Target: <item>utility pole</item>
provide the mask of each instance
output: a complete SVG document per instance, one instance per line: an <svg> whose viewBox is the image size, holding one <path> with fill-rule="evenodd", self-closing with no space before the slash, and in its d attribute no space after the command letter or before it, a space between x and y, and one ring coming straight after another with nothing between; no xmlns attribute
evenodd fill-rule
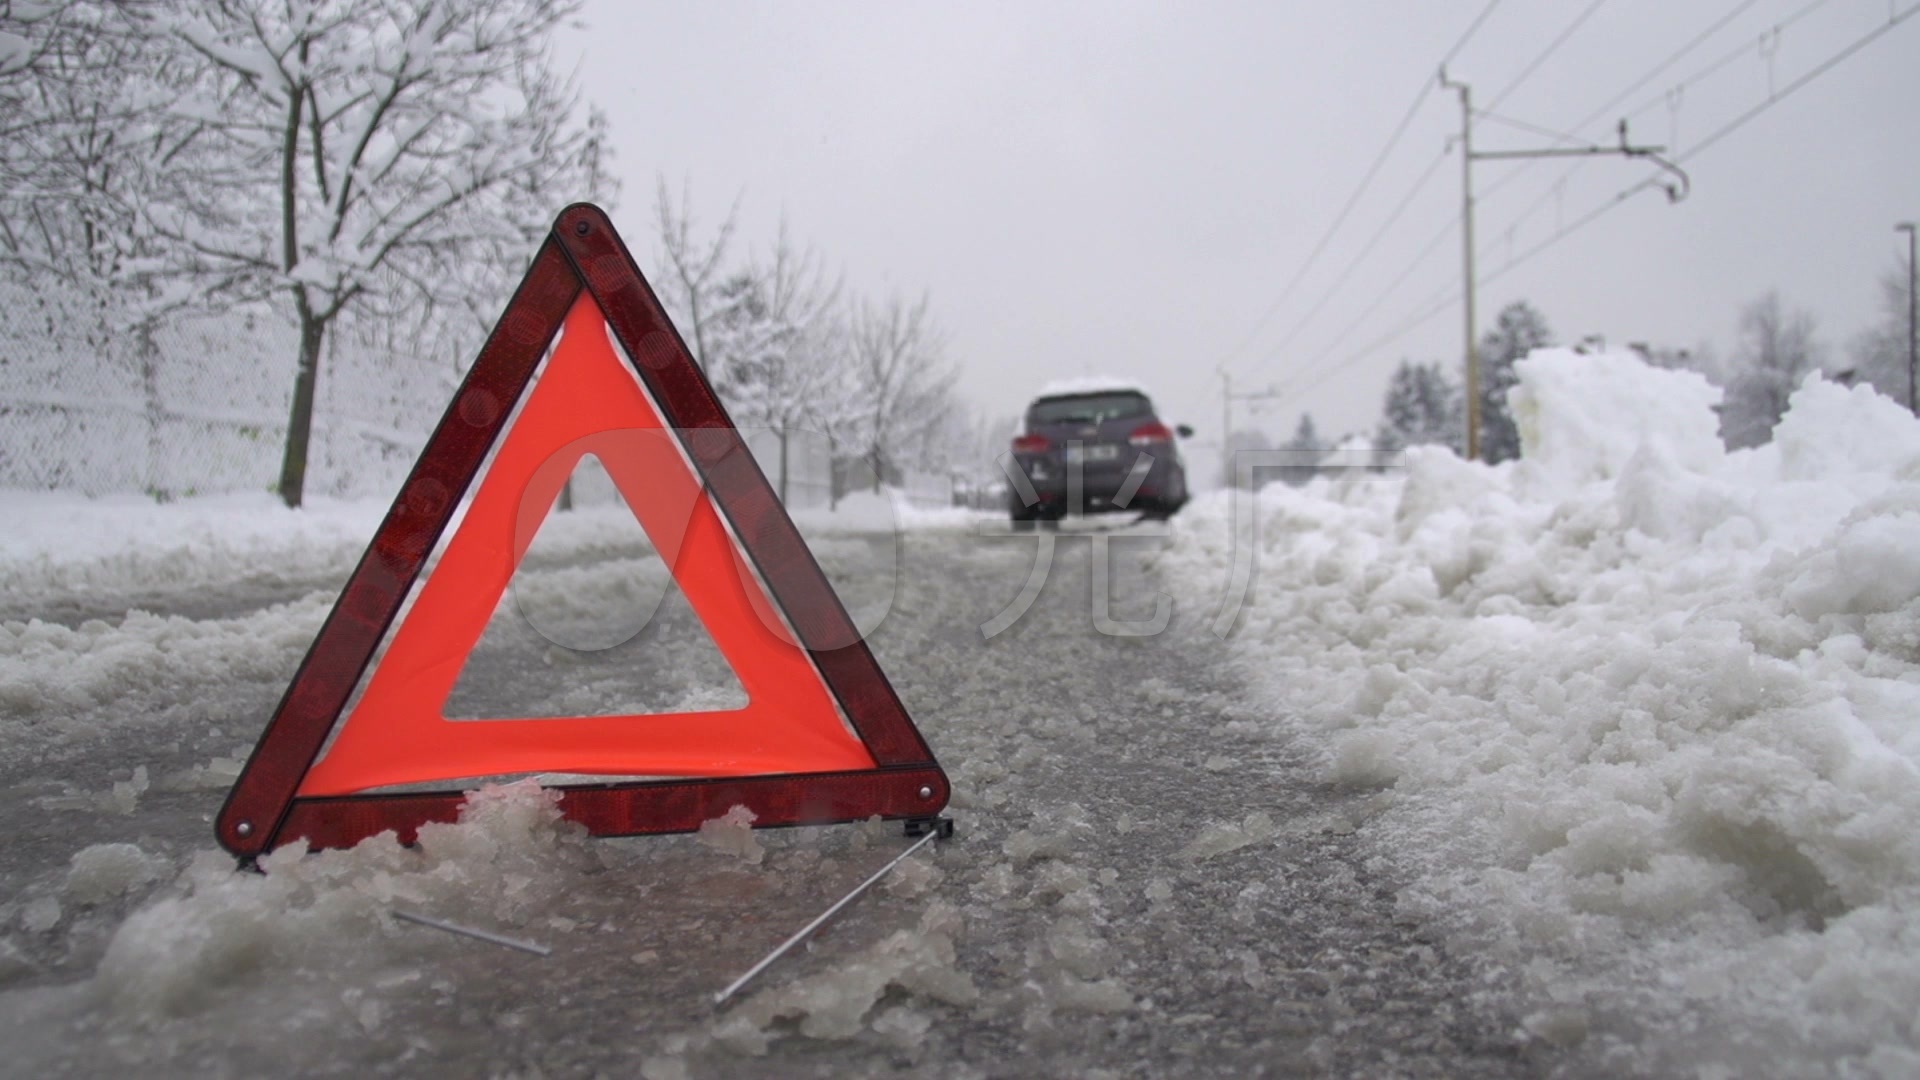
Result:
<svg viewBox="0 0 1920 1080"><path fill-rule="evenodd" d="M1231 490L1234 482L1232 454L1230 439L1231 434L1232 398L1231 373L1223 369L1219 373L1223 381L1223 425L1221 431L1223 486Z"/></svg>
<svg viewBox="0 0 1920 1080"><path fill-rule="evenodd" d="M1471 140L1472 116L1469 84L1448 81L1443 67L1440 73L1441 87L1458 89L1462 115L1460 142L1462 153L1462 202L1464 306L1464 347L1466 415L1465 449L1467 460L1477 460L1480 425L1480 402L1475 305L1475 246L1474 242L1472 164L1474 157Z"/></svg>
<svg viewBox="0 0 1920 1080"><path fill-rule="evenodd" d="M1469 461L1479 459L1480 410L1480 375L1477 351L1475 308L1477 280L1475 270L1473 161L1484 160L1606 155L1646 158L1678 177L1678 184L1664 184L1670 203L1683 200L1691 187L1685 172L1658 156L1666 147L1629 145L1626 120L1619 121L1619 146L1558 147L1527 150L1474 151L1472 141L1473 112L1469 84L1449 80L1443 66L1438 74L1441 88L1458 90L1462 117L1459 139L1462 152L1462 216L1465 342L1466 456Z"/></svg>
<svg viewBox="0 0 1920 1080"><path fill-rule="evenodd" d="M1283 395L1273 385L1262 391L1234 392L1229 371L1222 370L1218 371L1223 381L1223 419L1222 436L1223 470L1226 486L1232 487L1236 479L1231 458L1232 453L1229 440L1232 432L1232 404L1235 399L1248 402L1274 399Z"/></svg>
<svg viewBox="0 0 1920 1080"><path fill-rule="evenodd" d="M1920 376L1920 324L1916 305L1920 296L1916 291L1916 224L1912 222L1903 222L1896 225L1896 232L1906 232L1908 241L1909 253L1909 325L1908 330L1909 412L1920 416L1920 408L1916 408L1916 381Z"/></svg>

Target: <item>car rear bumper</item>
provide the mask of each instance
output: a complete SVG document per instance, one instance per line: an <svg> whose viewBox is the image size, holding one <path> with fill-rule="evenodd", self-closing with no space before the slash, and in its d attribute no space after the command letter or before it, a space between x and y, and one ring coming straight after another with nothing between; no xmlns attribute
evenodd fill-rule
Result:
<svg viewBox="0 0 1920 1080"><path fill-rule="evenodd" d="M1120 461L1065 464L1060 455L1014 455L1012 464L1021 477L1010 477L1009 506L1015 513L1036 511L1055 516L1064 513L1091 513L1166 509L1186 500L1184 469L1177 458L1133 451ZM1030 505L1026 497L1029 490L1035 499Z"/></svg>

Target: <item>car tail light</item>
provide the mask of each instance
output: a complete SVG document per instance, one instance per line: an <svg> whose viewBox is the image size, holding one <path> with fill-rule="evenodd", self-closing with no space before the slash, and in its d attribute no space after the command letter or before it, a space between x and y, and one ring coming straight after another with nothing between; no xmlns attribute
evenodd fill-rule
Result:
<svg viewBox="0 0 1920 1080"><path fill-rule="evenodd" d="M1013 437L1012 450L1018 453L1043 453L1050 449L1050 442L1045 436L1034 434L1026 434Z"/></svg>
<svg viewBox="0 0 1920 1080"><path fill-rule="evenodd" d="M1157 444L1172 443L1175 434L1163 424L1156 421L1139 426L1129 436L1128 442L1135 447L1145 447Z"/></svg>

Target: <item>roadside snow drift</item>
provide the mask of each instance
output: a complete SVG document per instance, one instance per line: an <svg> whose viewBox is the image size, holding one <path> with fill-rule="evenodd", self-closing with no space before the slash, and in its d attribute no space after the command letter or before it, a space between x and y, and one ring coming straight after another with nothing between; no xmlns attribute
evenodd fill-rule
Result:
<svg viewBox="0 0 1920 1080"><path fill-rule="evenodd" d="M1637 1072L1723 1067L1732 1075L1827 1073L1847 1062L1870 1074L1920 1072L1920 542L1920 424L1885 397L1810 379L1796 394L1770 445L1728 454L1716 434L1716 391L1697 375L1649 369L1633 357L1544 350L1522 362L1512 402L1525 447L1520 461L1489 468L1429 447L1408 451L1404 471L1326 476L1299 490L1273 484L1239 512L1221 495L1191 507L1163 569L1194 594L1218 596L1238 544L1257 543L1254 581L1229 646L1276 737L1306 741L1332 783L1391 789L1391 809L1373 823L1381 847L1415 867L1400 900L1412 914L1447 918L1475 941L1515 949L1546 1008L1527 1021L1538 1036L1583 1043L1604 1064Z"/></svg>

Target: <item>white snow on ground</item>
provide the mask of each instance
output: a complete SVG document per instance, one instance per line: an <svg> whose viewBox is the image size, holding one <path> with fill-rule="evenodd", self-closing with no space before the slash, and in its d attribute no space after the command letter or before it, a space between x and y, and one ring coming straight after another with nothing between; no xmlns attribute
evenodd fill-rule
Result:
<svg viewBox="0 0 1920 1080"><path fill-rule="evenodd" d="M162 504L141 496L88 497L70 494L0 490L0 591L23 595L106 593L223 584L238 580L279 581L289 574L345 577L368 544L390 506L386 499L349 501L315 498L298 510L289 510L269 493L192 497ZM809 537L868 531L962 528L983 516L976 510L917 507L895 492L850 494L835 510L813 509L796 513L796 523ZM540 529L537 548L543 556L562 557L646 545L634 517L621 505L607 505L550 514Z"/></svg>
<svg viewBox="0 0 1920 1080"><path fill-rule="evenodd" d="M1255 692L1255 723L1316 753L1330 782L1387 791L1389 810L1369 825L1383 850L1416 867L1400 898L1411 913L1445 918L1473 942L1512 950L1547 1007L1526 1021L1535 1036L1579 1043L1610 1070L1711 1075L1920 1074L1920 447L1920 424L1886 398L1812 379L1798 391L1770 446L1727 454L1716 436L1715 391L1696 375L1649 369L1630 356L1543 351L1521 363L1513 403L1525 445L1522 461L1487 468L1438 449L1413 449L1398 475L1354 471L1295 489L1273 484L1252 503L1259 533L1254 583L1228 648ZM1219 596L1244 529L1224 493L1190 506L1162 569L1195 598Z"/></svg>
<svg viewBox="0 0 1920 1080"><path fill-rule="evenodd" d="M386 503L315 500L295 512L268 495L196 498L161 504L142 498L97 498L0 491L0 512L13 524L0 535L0 594L31 611L34 598L99 596L224 585L239 579L314 585L303 597L231 618L196 619L134 610L110 621L93 618L73 627L37 620L0 622L0 722L31 714L42 719L11 734L0 754L13 761L56 748L81 746L128 725L166 726L177 722L178 687L279 680L308 648L334 601L326 587L344 580L386 513ZM550 514L539 531L529 558L564 564L520 572L500 612L526 618L557 643L584 649L601 649L645 627L669 590L667 573L631 513L617 504ZM916 508L891 493L850 495L837 511L802 512L797 523L816 553L846 546L868 555L858 536L968 527L984 516L973 510ZM163 788L187 789L228 784L247 746L222 744L198 776L154 777ZM575 623L603 616L611 606L630 612L609 640L583 639ZM859 625L869 629L885 617L893 598L891 591L853 606ZM563 561L591 553L603 556L591 567L567 566ZM896 573L897 543L878 566ZM131 813L138 791L115 804ZM604 558L606 552L635 552L639 558ZM588 701L588 712L609 705Z"/></svg>
<svg viewBox="0 0 1920 1080"><path fill-rule="evenodd" d="M276 497L263 493L198 497L167 503L132 495L94 498L62 493L0 490L0 515L8 524L0 533L0 592L35 594L56 591L70 593L126 591L153 587L157 583L180 587L229 582L237 578L276 578L292 567L303 573L346 573L371 538L387 508L385 503L312 499L301 511L289 511Z"/></svg>
<svg viewBox="0 0 1920 1080"><path fill-rule="evenodd" d="M957 507L928 507L915 504L899 492L890 489L879 493L856 492L843 497L833 509L813 508L796 511L793 516L798 528L809 537L836 533L966 529L981 521L1002 521L1005 514Z"/></svg>
<svg viewBox="0 0 1920 1080"><path fill-rule="evenodd" d="M346 951L370 960L392 952L395 936L420 933L392 920L396 909L467 925L520 928L580 875L597 869L598 857L583 828L560 819L557 793L526 781L472 793L457 824L423 826L417 852L402 848L389 832L351 849L310 855L295 844L263 858L264 875L234 874L231 859L210 851L196 859L166 896L134 913L115 931L93 983L117 1013L134 1018L175 1016L271 972L321 979ZM370 1031L381 1026L378 1006L370 1001L355 1017Z"/></svg>

